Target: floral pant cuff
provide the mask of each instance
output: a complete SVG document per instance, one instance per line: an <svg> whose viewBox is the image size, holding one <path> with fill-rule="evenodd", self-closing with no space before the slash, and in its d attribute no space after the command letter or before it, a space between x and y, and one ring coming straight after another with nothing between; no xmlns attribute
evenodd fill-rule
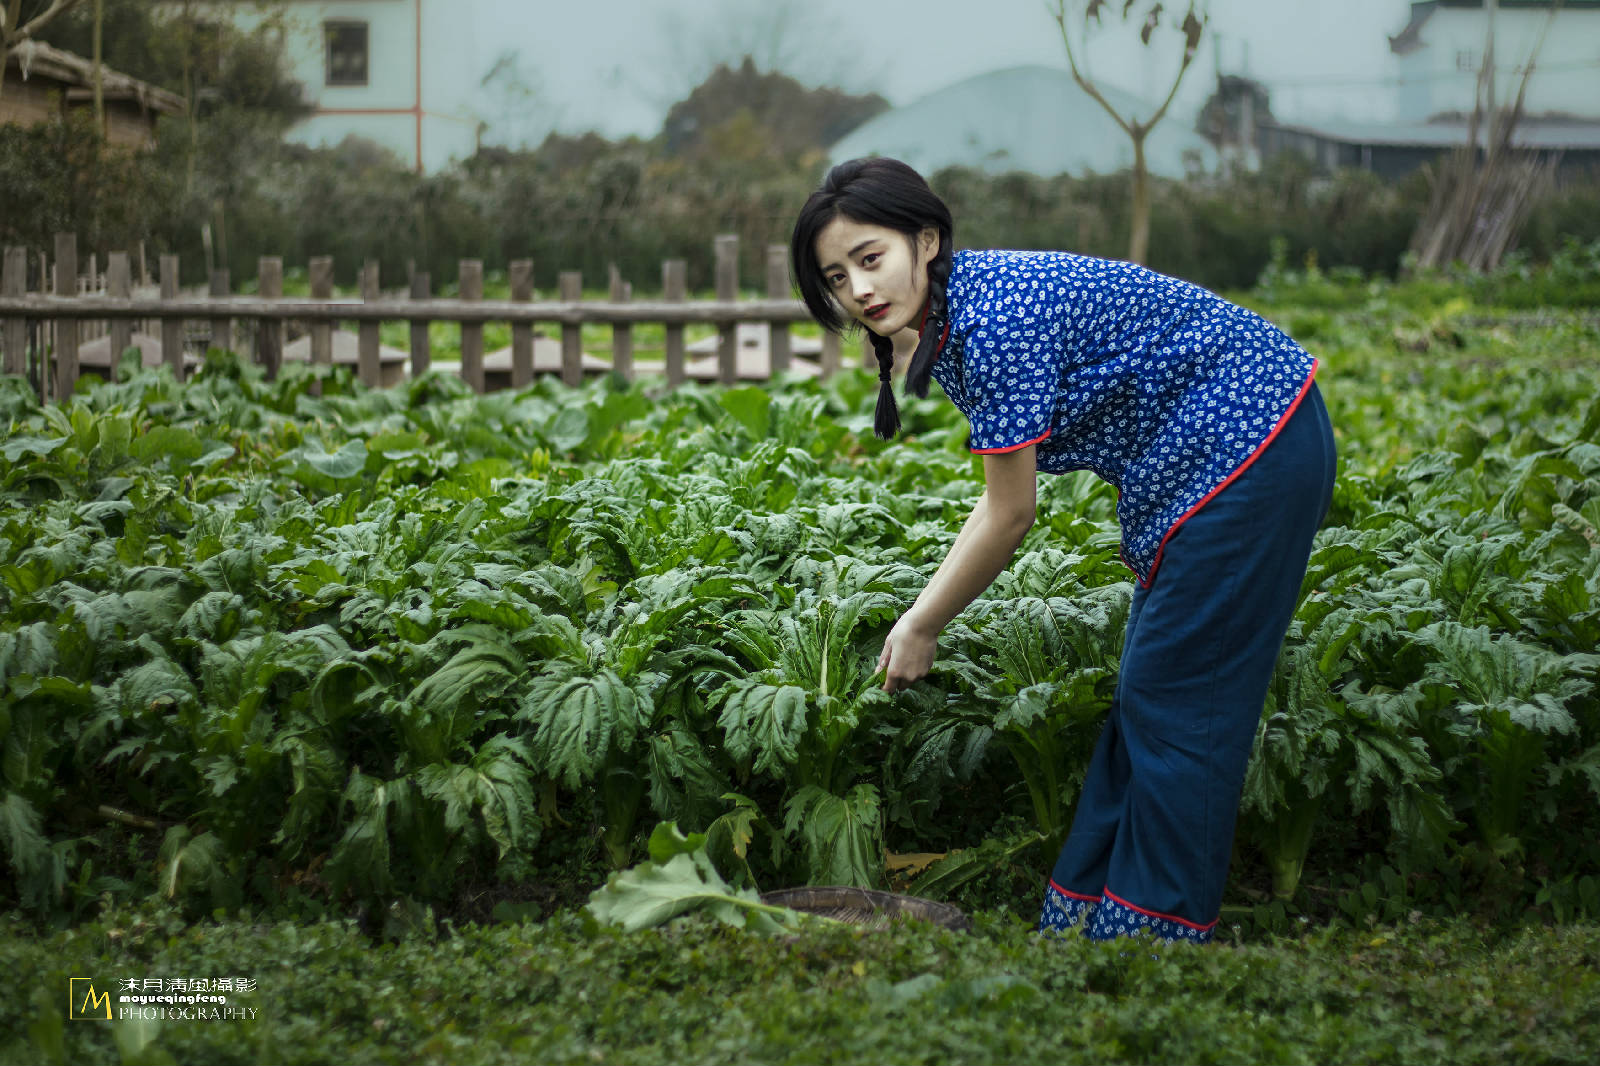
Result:
<svg viewBox="0 0 1600 1066"><path fill-rule="evenodd" d="M1142 909L1117 896L1108 889L1094 912L1093 919L1085 928L1083 935L1092 940L1112 940L1120 937L1147 936L1163 942L1186 941L1196 943L1206 943L1211 941L1216 921L1202 925L1177 917L1160 914Z"/></svg>
<svg viewBox="0 0 1600 1066"><path fill-rule="evenodd" d="M1066 933L1076 928L1082 931L1087 929L1101 900L1100 896L1086 896L1069 892L1050 880L1047 887L1038 929L1040 933Z"/></svg>

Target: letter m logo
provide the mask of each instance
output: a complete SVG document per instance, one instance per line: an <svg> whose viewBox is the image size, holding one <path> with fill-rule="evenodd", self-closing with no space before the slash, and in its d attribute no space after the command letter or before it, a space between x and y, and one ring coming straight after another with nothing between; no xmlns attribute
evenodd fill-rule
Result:
<svg viewBox="0 0 1600 1066"><path fill-rule="evenodd" d="M112 1017L109 993L97 993L90 978L69 978L69 1019L99 1019L102 1010L104 1019L110 1021Z"/></svg>

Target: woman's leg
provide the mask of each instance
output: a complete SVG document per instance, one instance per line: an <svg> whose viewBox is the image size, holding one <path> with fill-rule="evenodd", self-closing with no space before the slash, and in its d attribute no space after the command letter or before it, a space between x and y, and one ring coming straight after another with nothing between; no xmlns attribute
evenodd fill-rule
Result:
<svg viewBox="0 0 1600 1066"><path fill-rule="evenodd" d="M1124 801L1130 770L1128 753L1120 733L1123 668L1119 675L1108 717L1093 752L1074 812L1072 827L1049 879L1039 925L1040 931L1053 930L1061 931L1087 924L1101 898ZM1135 588L1124 638L1124 657L1134 642L1133 637L1146 596L1144 588Z"/></svg>
<svg viewBox="0 0 1600 1066"><path fill-rule="evenodd" d="M1057 886L1086 895L1096 867L1081 856L1105 852L1101 897L1085 930L1090 937L1107 938L1148 930L1167 939L1209 940L1219 909L1245 769L1272 671L1295 605L1313 537L1331 497L1334 469L1332 433L1315 386L1277 436L1246 470L1172 535L1124 651L1113 734L1108 742L1120 774L1102 778L1120 786L1114 819L1106 813L1107 794L1103 789L1085 825L1091 836L1081 845L1069 839L1056 871L1084 879Z"/></svg>

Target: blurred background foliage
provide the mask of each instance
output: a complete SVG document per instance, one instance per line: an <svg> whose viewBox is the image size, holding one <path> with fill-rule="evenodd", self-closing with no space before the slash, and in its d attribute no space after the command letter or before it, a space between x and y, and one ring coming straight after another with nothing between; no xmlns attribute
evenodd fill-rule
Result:
<svg viewBox="0 0 1600 1066"><path fill-rule="evenodd" d="M386 286L400 286L412 269L431 271L436 291L450 291L461 258L481 258L492 273L514 258L533 258L538 288L551 291L559 270L581 270L591 286L603 284L612 264L642 292L658 290L662 259L686 258L691 289L711 287L713 234L739 233L746 285L762 277L765 245L786 242L795 211L827 169L827 145L888 106L882 97L808 88L786 75L724 64L672 108L652 139L554 135L528 151L487 146L444 172L420 176L381 147L358 139L323 149L287 143L283 136L305 109L270 27L248 33L205 20L203 8L106 0L107 65L185 95L188 111L163 121L154 148L132 155L101 144L89 122L0 128L0 243L48 249L56 232L76 231L82 251L104 253L145 241L146 254L179 253L187 280L199 283L210 265L228 265L236 284L255 276L258 256L279 254L291 268L318 254L334 256L338 283L351 286L364 259L378 259ZM1357 169L1322 175L1299 157L1279 156L1256 171L1154 183L1150 266L1219 290L1253 286L1274 262L1381 277L1397 275L1430 191L1424 171L1396 184ZM1056 248L1103 256L1124 255L1129 209L1126 174L1044 177L955 168L929 176L954 211L960 247ZM1521 242L1519 262L1548 262L1571 238L1586 244L1600 239L1600 175L1558 187L1535 207ZM43 36L56 46L89 53L88 6L53 23Z"/></svg>

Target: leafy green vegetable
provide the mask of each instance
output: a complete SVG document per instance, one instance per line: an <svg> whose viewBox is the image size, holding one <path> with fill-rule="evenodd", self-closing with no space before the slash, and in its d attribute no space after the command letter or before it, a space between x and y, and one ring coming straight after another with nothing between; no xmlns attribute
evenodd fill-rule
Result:
<svg viewBox="0 0 1600 1066"><path fill-rule="evenodd" d="M627 933L657 925L694 910L707 913L726 924L765 935L796 930L802 922L798 912L762 903L754 889L734 889L722 879L705 852L705 834L682 835L675 824L661 823L650 837L650 860L632 869L612 874L605 885L591 896L587 909L600 923L620 925Z"/></svg>

